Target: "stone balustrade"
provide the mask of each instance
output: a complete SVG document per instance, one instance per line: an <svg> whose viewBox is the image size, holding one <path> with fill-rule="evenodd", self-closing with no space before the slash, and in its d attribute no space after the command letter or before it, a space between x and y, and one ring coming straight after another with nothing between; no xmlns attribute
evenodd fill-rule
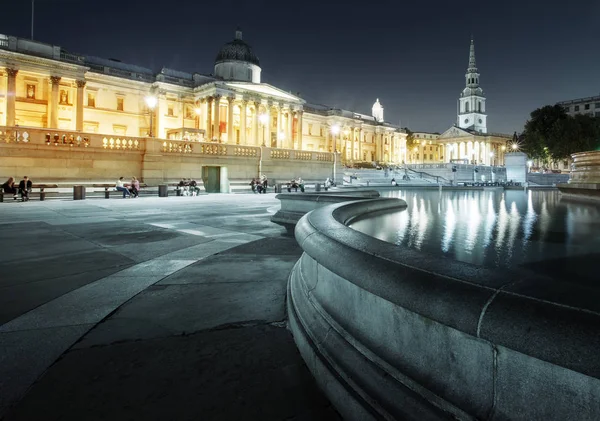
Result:
<svg viewBox="0 0 600 421"><path fill-rule="evenodd" d="M407 205L399 199L375 199L328 205L314 210L301 218L295 229L295 237L304 251L289 277L287 305L289 325L301 354L320 386L345 420L510 420L600 420L600 296L598 289L569 280L560 281L539 276L529 270L491 270L383 242L347 227L354 218L366 217L370 212L400 211Z"/></svg>

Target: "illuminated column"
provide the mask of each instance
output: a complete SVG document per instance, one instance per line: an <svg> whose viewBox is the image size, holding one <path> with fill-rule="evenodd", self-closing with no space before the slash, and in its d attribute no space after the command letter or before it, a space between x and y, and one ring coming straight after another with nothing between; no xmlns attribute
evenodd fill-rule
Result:
<svg viewBox="0 0 600 421"><path fill-rule="evenodd" d="M300 150L304 149L302 144L303 140L302 136L303 130L303 111L299 109L298 114L298 124L297 122L298 130L298 149Z"/></svg>
<svg viewBox="0 0 600 421"><path fill-rule="evenodd" d="M6 70L8 75L7 84L7 94L6 117L6 126L15 126L15 110L16 88L16 78L18 71L17 69L7 68Z"/></svg>
<svg viewBox="0 0 600 421"><path fill-rule="evenodd" d="M263 143L268 147L272 147L271 141L272 127L273 123L272 118L272 104L268 103L266 107L267 121L266 125L265 138L263 139Z"/></svg>
<svg viewBox="0 0 600 421"><path fill-rule="evenodd" d="M215 95L214 100L214 122L213 137L215 137L219 143L221 142L220 121L220 102L221 96L219 95Z"/></svg>
<svg viewBox="0 0 600 421"><path fill-rule="evenodd" d="M374 135L375 141L375 155L374 159L375 161L379 161L380 160L381 152L381 147L379 139L379 135L376 131Z"/></svg>
<svg viewBox="0 0 600 421"><path fill-rule="evenodd" d="M279 104L276 108L277 123L276 142L277 147L281 147L282 148L284 147L283 142L280 143L281 132L283 131L283 125L282 118L283 118L282 114L282 109L280 105Z"/></svg>
<svg viewBox="0 0 600 421"><path fill-rule="evenodd" d="M83 131L83 116L84 88L87 82L84 80L76 80L77 90L76 114L76 131Z"/></svg>
<svg viewBox="0 0 600 421"><path fill-rule="evenodd" d="M355 128L351 128L350 130L351 142L351 161L354 162L355 158L355 137L356 133L355 132Z"/></svg>
<svg viewBox="0 0 600 421"><path fill-rule="evenodd" d="M59 85L61 78L57 76L51 76L50 78L52 86L50 104L50 128L58 128L58 103L59 89Z"/></svg>
<svg viewBox="0 0 600 421"><path fill-rule="evenodd" d="M358 129L359 134L358 139L358 161L362 161L363 160L362 147L363 136L364 136L362 127Z"/></svg>
<svg viewBox="0 0 600 421"><path fill-rule="evenodd" d="M331 128L329 125L325 125L325 152L330 152L330 145L331 139L330 134Z"/></svg>
<svg viewBox="0 0 600 421"><path fill-rule="evenodd" d="M213 98L209 96L206 100L206 126L205 131L206 140L208 141L212 141L212 137L213 133L212 128L212 108Z"/></svg>
<svg viewBox="0 0 600 421"><path fill-rule="evenodd" d="M288 109L287 118L287 140L287 146L289 149L293 149L293 144L294 146L293 139L293 111L290 109Z"/></svg>
<svg viewBox="0 0 600 421"><path fill-rule="evenodd" d="M258 146L260 145L258 131L259 122L258 118L259 110L259 102L254 100L253 104L254 104L253 125L252 129L253 131L253 144L254 146Z"/></svg>
<svg viewBox="0 0 600 421"><path fill-rule="evenodd" d="M243 145L247 145L247 138L246 134L247 128L247 109L248 101L244 99L242 99L240 107L241 107L240 112L240 144Z"/></svg>
<svg viewBox="0 0 600 421"><path fill-rule="evenodd" d="M230 96L228 98L227 96L228 106L227 131L227 143L234 144L233 123L234 107L233 103L234 101L234 97Z"/></svg>

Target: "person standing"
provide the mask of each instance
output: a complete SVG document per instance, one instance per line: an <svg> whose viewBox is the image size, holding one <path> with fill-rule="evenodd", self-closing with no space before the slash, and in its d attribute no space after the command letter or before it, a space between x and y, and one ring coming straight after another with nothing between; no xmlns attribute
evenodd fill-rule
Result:
<svg viewBox="0 0 600 421"><path fill-rule="evenodd" d="M123 181L123 177L120 177L118 181L116 183L116 190L118 191L122 191L123 193L123 198L127 198L131 197L130 193L128 189L125 185Z"/></svg>
<svg viewBox="0 0 600 421"><path fill-rule="evenodd" d="M24 176L23 180L20 181L19 185L19 189L21 196L21 201L28 201L29 199L29 192L30 192L32 188L32 184L31 180L29 180L27 176Z"/></svg>

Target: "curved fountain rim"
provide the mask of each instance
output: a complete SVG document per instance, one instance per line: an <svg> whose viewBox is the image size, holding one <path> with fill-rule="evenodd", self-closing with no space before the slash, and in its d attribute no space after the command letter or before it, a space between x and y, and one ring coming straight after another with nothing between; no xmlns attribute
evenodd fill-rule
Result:
<svg viewBox="0 0 600 421"><path fill-rule="evenodd" d="M379 265L391 271L377 270L376 275L380 277L380 282L394 282L394 270L407 269L425 275L432 275L445 278L452 285L462 284L484 289L495 295L500 292L522 298L600 316L600 305L592 305L600 302L600 291L535 273L531 270L520 268L487 268L456 260L448 257L397 246L355 230L346 225L354 219L376 211L406 208L406 202L400 199L381 198L332 204L313 210L301 218L296 229L296 239L304 249L307 237L318 236L320 242L329 242L342 250L359 252L365 259L370 270ZM371 274L355 265L349 270L326 256L316 253L311 255L319 264L359 286L364 287L365 280ZM545 290L561 291L561 294L545 294L541 287ZM480 332L481 318L474 329L466 329Z"/></svg>

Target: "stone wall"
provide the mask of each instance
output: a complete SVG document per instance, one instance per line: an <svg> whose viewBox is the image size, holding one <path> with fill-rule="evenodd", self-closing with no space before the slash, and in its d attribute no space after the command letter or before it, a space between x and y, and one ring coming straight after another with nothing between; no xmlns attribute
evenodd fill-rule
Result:
<svg viewBox="0 0 600 421"><path fill-rule="evenodd" d="M135 176L150 185L179 180L183 178L202 179L202 167L209 166L226 167L229 180L249 180L263 173L272 181L286 181L298 176L307 181L323 181L333 173L334 154L273 148L232 145L217 143L174 141L150 138L108 136L70 131L49 131L32 128L10 128L0 127L0 178L14 177L18 179L26 174L37 182L62 182L67 183L112 181L121 176L128 178Z"/></svg>
<svg viewBox="0 0 600 421"><path fill-rule="evenodd" d="M370 420L389 419L418 420L480 419L497 420L600 420L600 296L598 290L572 282L544 278L523 269L518 271L489 270L411 249L396 247L346 227L347 222L371 212L401 210L405 203L396 199L377 199L330 205L317 209L304 216L296 226L295 235L304 252L292 271L288 287L288 306L289 324L301 354L321 387L346 420Z"/></svg>

